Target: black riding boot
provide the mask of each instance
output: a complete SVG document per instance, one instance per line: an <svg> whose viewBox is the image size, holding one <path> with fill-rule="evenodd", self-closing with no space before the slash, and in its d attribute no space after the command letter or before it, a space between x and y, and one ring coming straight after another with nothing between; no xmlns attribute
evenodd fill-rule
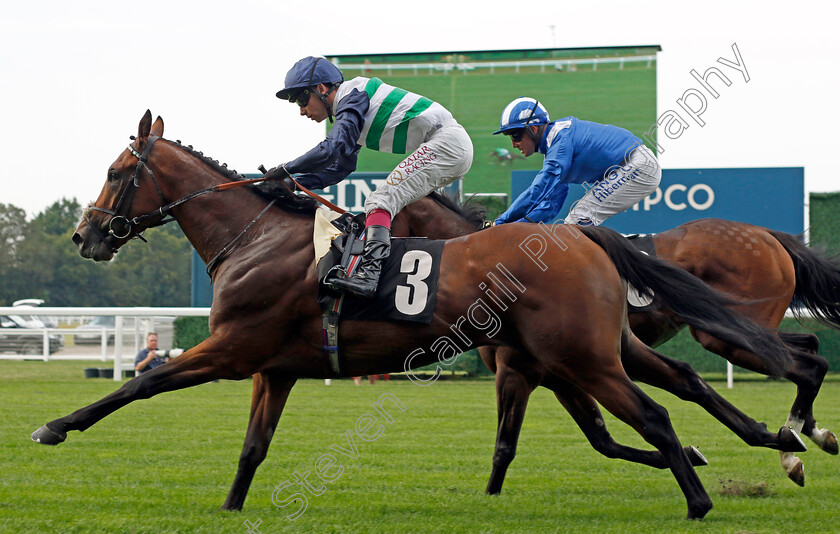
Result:
<svg viewBox="0 0 840 534"><path fill-rule="evenodd" d="M376 292L378 282L383 264L390 252L390 240L391 232L389 228L383 226L373 225L366 228L364 250L361 262L351 277L331 281L330 285L342 292L347 292L364 297L372 297Z"/></svg>

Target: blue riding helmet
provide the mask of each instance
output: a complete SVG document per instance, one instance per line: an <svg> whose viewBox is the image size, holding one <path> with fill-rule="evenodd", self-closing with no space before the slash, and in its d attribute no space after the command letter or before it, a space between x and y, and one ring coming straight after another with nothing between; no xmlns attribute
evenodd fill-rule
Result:
<svg viewBox="0 0 840 534"><path fill-rule="evenodd" d="M315 86L322 83L327 85L335 83L342 83L344 79L343 75L339 69L328 60L322 57L314 57L310 56L297 61L285 76L285 87L276 93L277 97L284 100L289 100L290 96L303 89Z"/></svg>
<svg viewBox="0 0 840 534"><path fill-rule="evenodd" d="M536 100L528 97L521 97L514 100L508 104L502 113L500 123L500 129L494 132L493 135L513 130L523 129L527 126L548 124L550 122L549 115L545 107Z"/></svg>

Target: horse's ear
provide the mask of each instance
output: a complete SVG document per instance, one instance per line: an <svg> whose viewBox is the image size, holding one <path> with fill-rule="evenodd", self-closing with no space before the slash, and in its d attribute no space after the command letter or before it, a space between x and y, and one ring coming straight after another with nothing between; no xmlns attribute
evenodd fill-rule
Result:
<svg viewBox="0 0 840 534"><path fill-rule="evenodd" d="M162 137L164 129L164 123L162 117L158 116L151 128L151 134L158 137Z"/></svg>
<svg viewBox="0 0 840 534"><path fill-rule="evenodd" d="M139 124L137 140L143 140L147 138L150 132L152 116L150 110L147 109Z"/></svg>

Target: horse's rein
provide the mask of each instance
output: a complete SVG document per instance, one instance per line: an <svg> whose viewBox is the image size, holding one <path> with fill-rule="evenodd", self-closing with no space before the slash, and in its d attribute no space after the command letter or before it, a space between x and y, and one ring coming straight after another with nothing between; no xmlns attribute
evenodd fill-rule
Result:
<svg viewBox="0 0 840 534"><path fill-rule="evenodd" d="M289 175L289 177L298 189L310 197L334 211L340 214L346 213L346 210L343 209L301 185L293 176ZM258 168L264 175L268 172L264 165L260 165Z"/></svg>
<svg viewBox="0 0 840 534"><path fill-rule="evenodd" d="M142 233L145 229L163 225L174 221L171 214L172 209L190 200L208 193L219 192L267 181L266 177L227 182L196 191L168 204L152 171L146 163L152 147L160 137L150 135L142 153L138 152L131 144L127 148L130 153L139 160L130 181L121 193L114 210L93 205L87 207L83 213L83 218L91 229L96 233L102 243L109 247L115 254L119 248L107 244L108 237L112 236L117 239L138 238L145 241ZM159 196L164 205L154 211L128 219L127 214L139 185L140 174L144 167L152 180ZM107 235L90 220L89 211L97 211L111 215ZM276 201L272 201L249 225L210 262L211 266L217 264L231 247ZM290 177L297 187L312 198L339 213L346 213L343 209L307 189ZM135 228L149 219L158 217L162 219L138 232ZM260 164L260 170L265 174L265 168Z"/></svg>
<svg viewBox="0 0 840 534"><path fill-rule="evenodd" d="M164 218L171 215L171 209L192 199L205 194L263 182L265 178L248 179L220 184L194 192L173 202L167 204L161 190L153 173L146 163L152 147L159 138L158 136L149 136L149 140L141 154L131 144L126 149L139 160L131 180L121 194L114 209L110 209L92 205L87 207L83 214L83 218L104 243L107 236L103 234L99 228L91 222L88 216L89 210L98 211L112 216L108 226L108 235L112 236L117 239L131 238L135 237L144 239L140 232L135 231L134 227L153 217L160 217L164 220L150 227L159 226L175 220ZM129 209L137 188L139 188L139 177L143 167L148 172L164 205L152 212L129 219L125 214ZM112 246L112 251L116 251Z"/></svg>

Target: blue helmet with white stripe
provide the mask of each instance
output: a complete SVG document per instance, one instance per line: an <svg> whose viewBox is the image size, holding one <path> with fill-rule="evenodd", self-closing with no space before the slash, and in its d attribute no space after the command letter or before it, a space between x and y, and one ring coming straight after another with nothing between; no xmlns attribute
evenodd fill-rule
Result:
<svg viewBox="0 0 840 534"><path fill-rule="evenodd" d="M502 113L500 123L500 129L492 133L495 134L503 133L508 131L521 129L533 125L541 125L550 123L549 115L545 107L536 100L529 97L521 97L514 100L508 104Z"/></svg>

